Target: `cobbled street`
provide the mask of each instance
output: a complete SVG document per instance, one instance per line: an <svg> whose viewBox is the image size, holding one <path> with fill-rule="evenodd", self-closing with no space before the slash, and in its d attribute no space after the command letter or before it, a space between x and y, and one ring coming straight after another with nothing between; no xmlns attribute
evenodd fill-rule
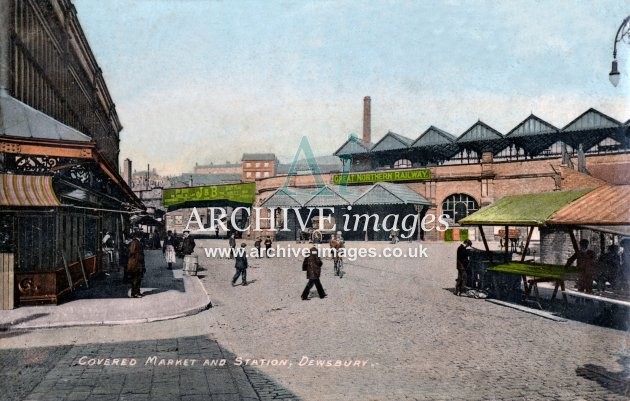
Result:
<svg viewBox="0 0 630 401"><path fill-rule="evenodd" d="M481 300L454 296L455 265L454 256L457 244L428 244L427 259L361 258L354 262L345 261L346 275L341 279L333 275L332 260L325 260L321 281L329 297L320 300L315 290L311 290L311 301L301 301L300 294L306 282L305 273L301 271L301 259L250 259L249 287L230 287L234 261L215 260L203 280L215 305L213 312L221 330L224 346L243 359L288 359L294 362L291 368L264 366L256 367L302 398L307 400L490 399L627 399L630 388L628 378L630 374L628 333L576 322L558 322ZM338 367L296 366L303 357L316 360L369 361L365 367ZM273 387L266 389L264 382L253 382L262 396L272 395ZM400 243L396 247L407 248L418 244ZM379 248L393 245L381 243L368 243ZM349 246L366 246L361 243L349 243Z"/></svg>
<svg viewBox="0 0 630 401"><path fill-rule="evenodd" d="M203 246L225 246L227 241L197 240L201 268L200 277L213 303L213 308L191 317L147 324L0 332L0 380L4 399L47 400L232 400L244 399L363 400L424 399L428 400L545 399L570 400L627 399L629 394L630 354L627 332L572 321L558 322L482 300L453 296L455 244L427 244L427 259L362 258L345 264L346 275L341 279L333 275L332 260L325 260L321 281L329 297L320 300L314 288L308 301L299 298L307 279L301 269L301 258L249 259L248 286L231 286L234 260L203 257ZM120 366L122 357L136 359L137 366ZM405 249L418 243L401 243L395 246ZM97 362L110 357L109 367ZM120 359L117 367L110 364L114 358ZM349 247L367 245L362 243L348 243ZM369 243L379 248L392 245ZM225 366L211 365L224 360ZM169 365L168 359L181 362ZM291 243L292 247L307 246Z"/></svg>

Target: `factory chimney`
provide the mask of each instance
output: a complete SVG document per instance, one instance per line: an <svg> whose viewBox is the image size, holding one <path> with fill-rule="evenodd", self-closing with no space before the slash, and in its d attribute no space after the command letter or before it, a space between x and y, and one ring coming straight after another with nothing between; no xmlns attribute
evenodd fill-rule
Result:
<svg viewBox="0 0 630 401"><path fill-rule="evenodd" d="M367 144L371 142L371 98L368 96L364 97L363 120L363 134L362 141Z"/></svg>

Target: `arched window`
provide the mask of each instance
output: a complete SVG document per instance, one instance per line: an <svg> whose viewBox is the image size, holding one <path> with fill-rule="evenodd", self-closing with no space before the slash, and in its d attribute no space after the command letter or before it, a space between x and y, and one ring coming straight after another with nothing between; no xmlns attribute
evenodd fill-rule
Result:
<svg viewBox="0 0 630 401"><path fill-rule="evenodd" d="M448 215L456 224L463 218L471 214L479 209L478 204L475 199L465 194L453 194L446 198L442 204L442 213Z"/></svg>
<svg viewBox="0 0 630 401"><path fill-rule="evenodd" d="M394 168L408 168L412 167L412 163L410 160L406 159L398 159L394 164Z"/></svg>

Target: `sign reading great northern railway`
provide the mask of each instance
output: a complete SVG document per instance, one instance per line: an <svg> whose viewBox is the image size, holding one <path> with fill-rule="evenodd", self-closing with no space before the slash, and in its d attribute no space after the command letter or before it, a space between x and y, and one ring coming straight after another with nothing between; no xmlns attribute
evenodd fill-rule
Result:
<svg viewBox="0 0 630 401"><path fill-rule="evenodd" d="M415 169L413 170L393 171L361 173L335 174L333 177L333 184L337 185L350 184L366 184L378 182L393 182L416 181L423 181L431 179L431 171L428 169Z"/></svg>

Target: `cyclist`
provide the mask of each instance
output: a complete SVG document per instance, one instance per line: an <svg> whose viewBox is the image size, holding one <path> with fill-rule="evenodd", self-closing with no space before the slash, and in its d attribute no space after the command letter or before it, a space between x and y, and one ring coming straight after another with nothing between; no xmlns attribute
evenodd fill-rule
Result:
<svg viewBox="0 0 630 401"><path fill-rule="evenodd" d="M344 248L344 242L340 232L337 232L337 235L333 235L330 242L330 246L333 250L333 259L335 274L336 276L343 277L343 260L342 253L341 249Z"/></svg>

